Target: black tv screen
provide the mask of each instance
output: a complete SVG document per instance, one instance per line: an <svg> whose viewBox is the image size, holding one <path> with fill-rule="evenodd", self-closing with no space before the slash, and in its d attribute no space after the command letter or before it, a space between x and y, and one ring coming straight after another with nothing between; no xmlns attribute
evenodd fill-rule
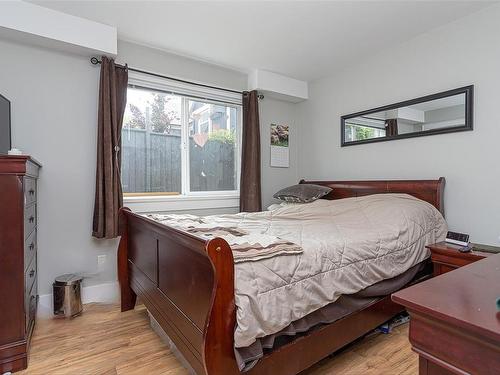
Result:
<svg viewBox="0 0 500 375"><path fill-rule="evenodd" d="M4 96L0 94L0 154L6 154L11 148L11 118L10 101L5 98Z"/></svg>

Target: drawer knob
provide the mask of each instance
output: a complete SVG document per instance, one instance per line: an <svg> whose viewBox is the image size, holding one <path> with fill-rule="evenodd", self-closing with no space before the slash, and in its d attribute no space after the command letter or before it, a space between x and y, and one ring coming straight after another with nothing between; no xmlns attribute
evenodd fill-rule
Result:
<svg viewBox="0 0 500 375"><path fill-rule="evenodd" d="M34 216L32 216L29 218L29 222L32 223L34 222Z"/></svg>
<svg viewBox="0 0 500 375"><path fill-rule="evenodd" d="M29 274L30 278L32 278L34 276L35 272L34 270L31 270Z"/></svg>
<svg viewBox="0 0 500 375"><path fill-rule="evenodd" d="M34 195L35 191L32 189L30 189L29 192L30 195Z"/></svg>
<svg viewBox="0 0 500 375"><path fill-rule="evenodd" d="M32 250L34 249L34 243L33 242L29 245L29 249Z"/></svg>

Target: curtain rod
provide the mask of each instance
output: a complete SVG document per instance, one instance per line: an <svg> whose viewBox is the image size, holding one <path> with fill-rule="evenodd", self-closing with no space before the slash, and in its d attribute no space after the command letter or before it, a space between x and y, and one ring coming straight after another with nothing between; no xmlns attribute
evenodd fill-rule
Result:
<svg viewBox="0 0 500 375"><path fill-rule="evenodd" d="M117 67L140 73L162 78L178 82L194 85L201 87L209 88L223 91L235 93L240 94L244 92L235 90L214 86L199 83L181 79L159 74L139 69L129 67L126 65L124 66L119 64L115 64ZM95 57L91 57L90 62L95 65L101 64L101 60ZM261 94L258 94L258 99L263 99L265 95Z"/></svg>

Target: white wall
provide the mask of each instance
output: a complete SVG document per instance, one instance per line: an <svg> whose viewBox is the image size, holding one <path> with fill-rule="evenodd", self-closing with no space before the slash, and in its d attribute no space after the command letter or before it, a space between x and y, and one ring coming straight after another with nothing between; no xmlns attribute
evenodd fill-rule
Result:
<svg viewBox="0 0 500 375"><path fill-rule="evenodd" d="M118 40L118 53L117 62L128 63L129 66L174 77L236 90L243 90L247 88L247 75L240 72L213 65L176 55L167 53L160 50Z"/></svg>
<svg viewBox="0 0 500 375"><path fill-rule="evenodd" d="M500 198L498 194L500 183L499 153L500 145L500 39L500 6L496 5L418 37L402 45L396 46L375 56L369 56L344 71L332 73L330 77L311 83L309 87L309 100L298 104L299 121L303 124L301 132L299 175L309 178L344 179L425 178L446 177L445 199L446 217L451 230L470 233L472 241L496 245L500 232ZM474 131L401 140L340 148L340 116L359 111L463 86L475 84Z"/></svg>
<svg viewBox="0 0 500 375"><path fill-rule="evenodd" d="M97 256L101 254L108 255L104 269L96 276L84 282L87 286L116 280L116 240L97 240L91 237L91 229L94 194L96 147L96 132L99 68L91 65L88 58L0 40L0 92L12 101L12 131L13 145L34 156L43 164L39 185L39 269L38 282L40 294L50 293L54 277L62 273L73 272L97 273ZM132 66L236 89L246 88L247 77L243 74L128 43L120 43L118 61L127 62Z"/></svg>
<svg viewBox="0 0 500 375"><path fill-rule="evenodd" d="M0 59L0 92L10 99L12 108L12 144L39 160L43 165L39 182L38 221L38 263L39 267L38 282L40 294L49 293L54 276L64 273L78 271L97 272L97 254L110 254L102 276L89 280L90 284L114 279L116 274L114 264L116 241L92 239L91 233L95 172L98 70L90 64L87 58L22 45L18 45L0 41L0 49L4 58Z"/></svg>

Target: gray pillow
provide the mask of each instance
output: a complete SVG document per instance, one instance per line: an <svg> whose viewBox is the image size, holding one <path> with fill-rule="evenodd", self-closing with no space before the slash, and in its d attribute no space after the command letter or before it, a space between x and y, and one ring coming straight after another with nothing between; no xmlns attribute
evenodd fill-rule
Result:
<svg viewBox="0 0 500 375"><path fill-rule="evenodd" d="M298 184L283 189L274 194L274 198L288 202L299 203L309 203L314 201L326 195L333 190L329 187L312 184Z"/></svg>

